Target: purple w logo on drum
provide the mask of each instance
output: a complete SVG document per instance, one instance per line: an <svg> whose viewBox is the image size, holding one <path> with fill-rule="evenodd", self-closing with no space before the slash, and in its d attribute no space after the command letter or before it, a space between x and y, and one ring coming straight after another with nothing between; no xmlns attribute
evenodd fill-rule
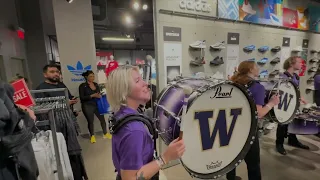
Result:
<svg viewBox="0 0 320 180"><path fill-rule="evenodd" d="M214 110L210 111L203 111L195 112L194 117L194 119L199 121L200 133L201 134L202 148L204 150L212 149L214 144L215 139L218 132L219 131L220 148L221 147L229 145L230 140L232 136L235 125L238 118L242 113L242 108L234 108L236 109L231 109L230 114L232 118L231 124L228 131L227 127L228 127L227 123L226 110L220 110L219 109L217 118L215 121L215 126L214 126L212 134L211 135L210 130L209 119L212 119L214 114Z"/></svg>
<svg viewBox="0 0 320 180"><path fill-rule="evenodd" d="M283 91L279 90L280 98L280 103L278 105L278 109L282 110L283 105L284 106L283 110L286 111L287 111L291 101L294 96L292 94L284 93Z"/></svg>

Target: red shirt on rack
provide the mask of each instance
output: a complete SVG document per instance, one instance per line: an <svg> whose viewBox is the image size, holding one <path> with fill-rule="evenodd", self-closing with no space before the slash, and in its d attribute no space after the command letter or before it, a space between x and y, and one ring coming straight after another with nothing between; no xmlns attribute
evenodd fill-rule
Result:
<svg viewBox="0 0 320 180"><path fill-rule="evenodd" d="M118 62L114 60L115 61L111 61L109 62L107 67L105 71L107 78L108 76L111 72L119 67Z"/></svg>

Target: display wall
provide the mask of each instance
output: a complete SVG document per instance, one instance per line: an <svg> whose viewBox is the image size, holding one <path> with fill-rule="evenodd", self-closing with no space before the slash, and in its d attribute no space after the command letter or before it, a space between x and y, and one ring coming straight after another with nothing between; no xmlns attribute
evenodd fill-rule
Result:
<svg viewBox="0 0 320 180"><path fill-rule="evenodd" d="M282 64L289 56L301 56L305 61L306 66L303 72L297 72L301 75L300 80L300 88L301 94L308 102L313 103L313 92L306 89L312 86L312 81L307 83L307 79L313 76L315 72L307 72L312 67L317 67L319 64L308 62L314 57L318 57L319 53L310 53L311 49L319 52L320 48L320 34L307 31L296 30L293 28L285 28L281 25L274 26L264 25L258 25L252 22L241 23L239 18L242 15L236 11L240 1L229 1L229 7L236 7L229 10L227 6L222 7L221 2L227 2L223 0L215 1L195 1L202 3L200 7L207 7L203 9L194 10L183 7L180 0L155 0L156 44L156 56L158 67L158 88L160 91L167 86L167 82L170 81L172 75L193 76L198 72L202 72L206 75L226 78L232 75L240 61L252 59L257 62L261 60L266 61L266 63L259 65L261 71L267 70L269 74L275 70L282 71ZM284 1L281 6L274 6L281 10L296 9L294 12L298 14L299 7L309 7L309 1ZM205 40L206 48L191 48L193 42ZM225 42L225 48L217 51L209 46L223 41ZM219 65L210 65L210 62L217 57L222 57L224 63ZM220 8L225 8L226 15L228 19L218 19ZM254 44L255 50L251 52L245 52L243 48ZM257 49L263 46L268 46L269 50L263 53L259 52ZM280 45L281 51L275 53L270 51L270 49ZM281 61L274 65L269 62L278 57ZM198 66L191 65L193 60L197 61ZM204 57L205 64L200 60L197 59ZM283 16L283 12L279 13L279 17ZM161 142L161 148L166 146ZM297 49L301 52L292 52ZM314 28L313 24L310 28Z"/></svg>

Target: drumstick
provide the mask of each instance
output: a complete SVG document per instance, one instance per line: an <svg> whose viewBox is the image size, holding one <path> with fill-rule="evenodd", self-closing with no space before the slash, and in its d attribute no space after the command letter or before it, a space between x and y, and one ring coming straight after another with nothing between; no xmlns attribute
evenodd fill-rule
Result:
<svg viewBox="0 0 320 180"><path fill-rule="evenodd" d="M185 120L185 116L186 114L187 108L189 97L192 92L193 91L191 87L187 86L183 86L185 87L181 87L183 88L184 96L183 106L182 107L183 109L180 121L180 129L179 140L181 140L183 136L183 121Z"/></svg>

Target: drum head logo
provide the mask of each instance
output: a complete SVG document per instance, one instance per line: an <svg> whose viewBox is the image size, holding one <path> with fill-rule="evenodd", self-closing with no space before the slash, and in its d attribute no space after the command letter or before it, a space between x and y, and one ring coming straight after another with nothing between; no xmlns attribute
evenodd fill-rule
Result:
<svg viewBox="0 0 320 180"><path fill-rule="evenodd" d="M243 92L235 86L228 84L224 84L206 91L193 102L188 111L185 118L183 119L184 137L186 148L186 152L181 158L183 165L193 172L202 174L215 173L227 167L235 160L247 144L247 140L251 131L252 111L249 100Z"/></svg>
<svg viewBox="0 0 320 180"><path fill-rule="evenodd" d="M283 123L289 120L291 120L293 113L294 115L296 111L297 97L297 93L292 83L290 82L282 82L279 87L280 103L274 109L274 113L276 117L276 118L279 122Z"/></svg>

